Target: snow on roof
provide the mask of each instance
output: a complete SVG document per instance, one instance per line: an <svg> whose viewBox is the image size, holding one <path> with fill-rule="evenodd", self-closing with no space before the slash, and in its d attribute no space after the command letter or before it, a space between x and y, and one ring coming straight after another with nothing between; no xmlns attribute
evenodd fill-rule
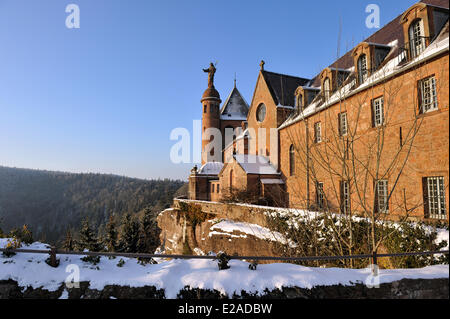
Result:
<svg viewBox="0 0 450 319"><path fill-rule="evenodd" d="M313 87L307 86L303 86L301 87L305 90L319 90L320 92L320 87Z"/></svg>
<svg viewBox="0 0 450 319"><path fill-rule="evenodd" d="M432 43L418 56L405 64L401 64L402 60L402 56L400 55L392 57L384 66L370 75L364 83L353 89L354 84L352 81L337 91L324 103L317 101L309 105L301 112L297 116L288 118L278 129L281 129L300 121L335 104L343 97L348 98L352 95L378 84L379 82L400 72L402 72L416 65L441 53L449 50L449 42L448 33L445 33L445 27L443 30L433 43Z"/></svg>
<svg viewBox="0 0 450 319"><path fill-rule="evenodd" d="M257 271L249 271L249 263L237 260L230 260L230 269L218 271L216 260L200 260L196 259L184 260L173 259L168 261L161 260L158 264L147 264L143 265L133 258L120 257L125 261L121 268L117 266L119 258L113 259L106 257L101 257L99 263L95 267L80 260L81 255L60 255L60 265L55 269L46 264L47 254L19 253L9 258L4 257L0 269L0 280L12 280L17 281L19 286L25 288L30 286L35 289L40 288L50 291L57 291L62 285L61 298L68 297L67 291L64 286L67 276L66 267L73 265L79 267L80 281L88 281L91 289L103 290L106 285L116 285L134 287L154 286L158 289L164 289L165 298L174 299L186 287L216 290L231 297L234 293L239 296L244 292L262 295L267 288L269 291L286 287L312 288L316 286L337 285L353 286L357 282L364 283L371 273L371 269L316 268L284 263L262 264L258 266ZM404 279L426 279L449 278L449 265L436 265L418 269L379 269L380 284L392 282ZM31 249L48 249L48 245L40 243L35 243L22 248ZM6 245L7 239L0 239L0 248Z"/></svg>
<svg viewBox="0 0 450 319"><path fill-rule="evenodd" d="M239 120L243 121L247 120L247 116L249 108L247 103L241 94L235 86L224 103L221 112L220 120Z"/></svg>
<svg viewBox="0 0 450 319"><path fill-rule="evenodd" d="M233 156L247 174L253 174L268 175L279 174L273 165L269 161L268 157L256 155L238 154Z"/></svg>
<svg viewBox="0 0 450 319"><path fill-rule="evenodd" d="M284 181L280 179L261 179L261 183L264 184L284 184Z"/></svg>
<svg viewBox="0 0 450 319"><path fill-rule="evenodd" d="M224 165L224 164L220 162L210 162L206 163L199 169L198 174L201 175L218 175L222 169Z"/></svg>

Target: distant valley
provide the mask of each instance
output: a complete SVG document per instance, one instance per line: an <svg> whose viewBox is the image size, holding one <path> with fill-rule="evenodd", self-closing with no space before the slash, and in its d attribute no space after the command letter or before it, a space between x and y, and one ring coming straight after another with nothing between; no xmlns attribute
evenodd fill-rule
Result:
<svg viewBox="0 0 450 319"><path fill-rule="evenodd" d="M119 220L125 213L138 214L145 208L151 209L156 216L161 210L170 206L174 196L184 195L187 191L187 185L184 181L174 180L144 180L113 175L97 174L79 174L4 167L0 166L0 228L7 232L14 228L26 224L32 229L34 240L41 240L49 243L58 244L63 240L67 230L77 231L83 219L88 218L92 226L102 232L111 215Z"/></svg>

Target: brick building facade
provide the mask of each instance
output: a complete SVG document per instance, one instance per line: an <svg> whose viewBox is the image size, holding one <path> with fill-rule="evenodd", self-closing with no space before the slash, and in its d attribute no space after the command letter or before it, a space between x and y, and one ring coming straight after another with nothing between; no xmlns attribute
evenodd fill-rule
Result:
<svg viewBox="0 0 450 319"><path fill-rule="evenodd" d="M220 97L217 91L208 88L202 98L204 111L214 105L215 113L203 113L203 133L210 127L216 128L223 134L225 127L236 128L230 143L221 135L220 158L215 152L215 159L211 161L211 150L206 146L217 137L203 136L203 165L200 169L194 168L190 176L190 199L221 201L235 191L253 193L274 205L341 212L354 211L372 211L421 219L448 220L449 140L449 40L448 1L428 0L416 4L311 79L265 71L263 60L249 108L235 87L219 112ZM234 115L225 117L227 108ZM230 107L230 96L236 102Z"/></svg>

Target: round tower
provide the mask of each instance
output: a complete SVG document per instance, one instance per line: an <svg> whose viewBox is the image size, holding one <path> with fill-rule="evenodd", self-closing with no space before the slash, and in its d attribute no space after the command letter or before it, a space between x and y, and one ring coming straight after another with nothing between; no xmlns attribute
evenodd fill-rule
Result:
<svg viewBox="0 0 450 319"><path fill-rule="evenodd" d="M201 101L202 105L202 165L208 162L216 161L221 159L221 140L218 146L219 149L214 148L214 150L206 149L207 145L214 140L214 136L206 136L206 129L210 128L214 128L220 131L220 105L221 101L219 93L214 86L214 76L216 69L213 63L211 63L209 68L202 70L208 73L208 87L203 94Z"/></svg>

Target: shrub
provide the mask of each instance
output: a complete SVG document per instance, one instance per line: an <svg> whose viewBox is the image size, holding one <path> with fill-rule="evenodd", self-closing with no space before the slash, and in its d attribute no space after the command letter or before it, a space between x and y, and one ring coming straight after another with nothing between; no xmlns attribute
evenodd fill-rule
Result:
<svg viewBox="0 0 450 319"><path fill-rule="evenodd" d="M7 239L7 243L4 249L11 250L20 248L22 244L20 239L16 237L11 238ZM17 253L10 251L4 251L2 255L8 258L13 256Z"/></svg>
<svg viewBox="0 0 450 319"><path fill-rule="evenodd" d="M301 216L295 216L273 212L267 217L269 228L283 234L296 245L289 245L276 242L276 250L279 255L286 256L338 256L364 254L371 254L371 249L369 233L370 222L366 219L362 218L345 219L340 215L331 216L324 213L312 213ZM439 250L446 246L447 242L436 243L437 234L436 227L420 223L404 222L398 223L388 222L376 226L376 235L385 237L379 251L385 253L418 252ZM380 266L398 268L417 268L442 263L449 263L448 255L434 256L422 256L393 257L380 259ZM322 262L315 261L301 262L296 263L308 266L316 266L320 265L359 268L365 268L370 262L366 259L342 260Z"/></svg>

